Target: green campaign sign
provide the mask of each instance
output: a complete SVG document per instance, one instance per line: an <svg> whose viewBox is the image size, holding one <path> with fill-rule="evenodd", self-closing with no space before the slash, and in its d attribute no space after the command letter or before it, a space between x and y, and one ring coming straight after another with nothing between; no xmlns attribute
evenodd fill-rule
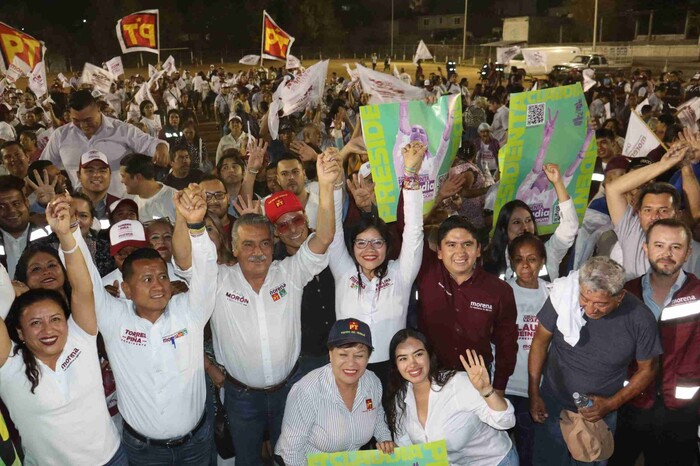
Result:
<svg viewBox="0 0 700 466"><path fill-rule="evenodd" d="M370 450L332 453L318 453L307 455L308 466L353 466L376 465L411 466L449 466L445 439L440 441L395 448L393 455L387 455L378 450Z"/></svg>
<svg viewBox="0 0 700 466"><path fill-rule="evenodd" d="M530 206L536 221L539 235L553 233L559 222L559 207L557 197L543 170L545 162L559 165L562 179L573 201L580 223L586 210L592 174L595 166L597 151L595 132L590 123L588 108L581 86L577 84L514 94L510 98L508 142L499 152L500 182L494 208L494 226L501 207L511 200L520 199Z"/></svg>
<svg viewBox="0 0 700 466"><path fill-rule="evenodd" d="M422 101L414 101L371 105L360 107L360 114L364 139L366 144L380 217L387 222L395 221L400 189L404 176L404 166L401 149L411 141L421 141L428 146L419 175L419 179L424 198L424 213L429 212L440 184L446 177L455 155L461 143L462 127L461 95L442 96L434 105L428 105Z"/></svg>

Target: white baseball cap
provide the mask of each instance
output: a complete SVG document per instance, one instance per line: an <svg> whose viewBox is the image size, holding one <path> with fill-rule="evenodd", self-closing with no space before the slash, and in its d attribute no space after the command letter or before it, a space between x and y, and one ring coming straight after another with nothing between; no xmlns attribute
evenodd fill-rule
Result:
<svg viewBox="0 0 700 466"><path fill-rule="evenodd" d="M81 168L90 163L96 161L100 161L105 165L109 167L109 163L106 155L99 151L95 150L90 150L81 156L80 166Z"/></svg>
<svg viewBox="0 0 700 466"><path fill-rule="evenodd" d="M123 247L132 246L137 248L148 247L148 243L146 240L144 228L140 222L133 220L123 220L111 226L109 236L110 234L110 255L115 256Z"/></svg>

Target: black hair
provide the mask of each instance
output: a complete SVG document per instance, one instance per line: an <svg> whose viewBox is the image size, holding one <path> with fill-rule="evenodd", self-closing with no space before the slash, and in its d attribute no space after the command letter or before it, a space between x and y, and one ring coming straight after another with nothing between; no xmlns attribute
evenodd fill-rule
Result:
<svg viewBox="0 0 700 466"><path fill-rule="evenodd" d="M222 179L217 175L212 173L211 173L205 175L200 179L200 183L207 181L218 181L224 184Z"/></svg>
<svg viewBox="0 0 700 466"><path fill-rule="evenodd" d="M0 146L0 150L2 150L8 147L14 146L14 145L18 146L24 153L24 151L20 144L18 140L8 140L1 144Z"/></svg>
<svg viewBox="0 0 700 466"><path fill-rule="evenodd" d="M386 249L385 257L382 263L376 267L373 271L375 275L379 280L379 290L381 290L381 282L386 275L388 270L389 258L392 254L392 240L391 233L386 223L379 217L373 215L361 216L359 221L355 224L346 236L346 244L348 251L356 266L358 281L358 296L361 292L363 287L362 278L362 272L354 252L354 244L355 240L359 234L371 228L376 229L385 241Z"/></svg>
<svg viewBox="0 0 700 466"><path fill-rule="evenodd" d="M223 165L224 161L229 159L233 159L235 163L241 166L245 172L245 163L240 152L237 149L231 148L226 150L225 150L220 158L217 162L216 167L217 172L220 172Z"/></svg>
<svg viewBox="0 0 700 466"><path fill-rule="evenodd" d="M169 118L172 114L176 114L179 118L181 116L179 110L177 109L169 109L167 113L167 118L169 122Z"/></svg>
<svg viewBox="0 0 700 466"><path fill-rule="evenodd" d="M674 116L672 114L664 113L658 116L659 123L660 122L666 124L664 125L670 126L678 123L678 119Z"/></svg>
<svg viewBox="0 0 700 466"><path fill-rule="evenodd" d="M36 143L37 141L37 137L35 132L30 130L24 130L19 134L18 138L19 140L19 137L24 136L30 139Z"/></svg>
<svg viewBox="0 0 700 466"><path fill-rule="evenodd" d="M327 344L327 349L330 351L334 349L343 349L352 348L356 347L361 346L366 348L368 352L368 358L373 353L374 349L366 344L358 342L351 342L347 343L336 345Z"/></svg>
<svg viewBox="0 0 700 466"><path fill-rule="evenodd" d="M23 191L25 184L24 180L20 178L13 175L0 175L0 193L6 193L10 191L18 191L21 195L23 199L26 199Z"/></svg>
<svg viewBox="0 0 700 466"><path fill-rule="evenodd" d="M43 177L42 171L53 165L51 161L45 160L37 160L28 165L27 176L32 182L37 183L37 180L34 174L34 169L39 173L39 177Z"/></svg>
<svg viewBox="0 0 700 466"><path fill-rule="evenodd" d="M409 338L415 338L423 344L429 357L430 365L428 375L431 385L434 384L441 388L454 376L455 370L445 370L440 368L436 355L424 334L410 328L406 328L397 332L391 339L389 351L390 364L388 376L388 383L386 399L386 421L394 440L397 438L397 427L401 424L401 419L405 413L405 398L408 387L408 383L401 375L398 369L396 361L396 351L397 347Z"/></svg>
<svg viewBox="0 0 700 466"><path fill-rule="evenodd" d="M690 246L693 238L691 230L687 224L681 220L674 218L664 218L655 221L650 225L646 233L645 241L648 245L652 230L658 226L663 226L671 228L681 229L685 232L687 241L687 246Z"/></svg>
<svg viewBox="0 0 700 466"><path fill-rule="evenodd" d="M79 199L84 201L88 203L90 210L90 212L93 218L97 218L97 213L93 203L91 199L82 191L76 191L72 193L71 194L72 198L75 199Z"/></svg>
<svg viewBox="0 0 700 466"><path fill-rule="evenodd" d="M508 245L508 254L512 261L513 256L514 256L517 249L523 245L527 244L535 247L538 255L543 258L545 262L547 258L546 249L544 244L542 240L537 236L530 233L525 233L512 240Z"/></svg>
<svg viewBox="0 0 700 466"><path fill-rule="evenodd" d="M83 89L72 93L68 100L66 107L67 110L73 110L80 111L86 108L96 104L96 101L89 90Z"/></svg>
<svg viewBox="0 0 700 466"><path fill-rule="evenodd" d="M637 212L641 209L644 197L649 194L668 194L672 196L672 207L678 212L681 206L681 196L678 190L671 184L664 182L653 182L642 187L637 203Z"/></svg>
<svg viewBox="0 0 700 466"><path fill-rule="evenodd" d="M139 104L140 114L142 117L145 116L144 113L145 106L149 104L153 105L153 103L149 100L144 100Z"/></svg>
<svg viewBox="0 0 700 466"><path fill-rule="evenodd" d="M476 228L466 217L459 215L453 215L444 220L438 227L437 236L437 242L439 246L442 241L449 232L454 229L464 229L472 235L479 245L480 245L478 230Z"/></svg>
<svg viewBox="0 0 700 466"><path fill-rule="evenodd" d="M537 227L534 216L529 206L521 200L515 199L505 204L501 209L498 216L491 241L485 249L485 262L487 270L492 273L499 275L506 271L506 261L505 254L509 243L508 236L508 227L510 219L514 211L518 208L524 209L531 215L535 231L534 234L537 235Z"/></svg>
<svg viewBox="0 0 700 466"><path fill-rule="evenodd" d="M642 114L649 113L652 111L652 106L647 104L647 105L642 106L641 111Z"/></svg>
<svg viewBox="0 0 700 466"><path fill-rule="evenodd" d="M71 288L65 267L56 249L48 243L42 242L31 242L24 250L19 258L16 266L14 279L26 284L27 283L28 267L29 263L34 256L39 253L45 253L50 255L57 261L61 268L64 276L64 280L63 291L68 303L70 302L71 294Z"/></svg>
<svg viewBox="0 0 700 466"><path fill-rule="evenodd" d="M673 143L677 139L679 134L683 132L683 126L679 124L672 124L668 125L664 133L663 140L664 143L669 144Z"/></svg>
<svg viewBox="0 0 700 466"><path fill-rule="evenodd" d="M277 164L281 161L291 160L295 160L299 162L299 163L303 168L303 163L300 157L296 155L291 152L285 151L281 156L276 159Z"/></svg>
<svg viewBox="0 0 700 466"><path fill-rule="evenodd" d="M67 303L57 291L41 289L35 289L27 292L16 298L12 304L5 320L5 324L10 338L15 344L13 355L17 355L21 351L24 364L25 364L25 374L31 385L31 391L33 395L40 380L40 372L35 355L30 351L23 340L19 337L20 319L26 308L42 301L48 301L57 304L62 310L67 320L69 313L69 308Z"/></svg>
<svg viewBox="0 0 700 466"><path fill-rule="evenodd" d="M119 165L125 168L126 173L132 176L139 174L145 179L149 180L153 180L155 176L155 167L152 158L143 154L129 154L122 158Z"/></svg>
<svg viewBox="0 0 700 466"><path fill-rule="evenodd" d="M595 135L596 139L607 139L613 141L615 140L615 134L611 130L604 128L600 128L596 130Z"/></svg>
<svg viewBox="0 0 700 466"><path fill-rule="evenodd" d="M148 247L143 247L138 249L137 249L127 256L122 265L122 271L123 281L128 281L133 276L134 270L134 262L141 260L146 260L157 259L162 261L167 271L167 265L160 255L155 249Z"/></svg>

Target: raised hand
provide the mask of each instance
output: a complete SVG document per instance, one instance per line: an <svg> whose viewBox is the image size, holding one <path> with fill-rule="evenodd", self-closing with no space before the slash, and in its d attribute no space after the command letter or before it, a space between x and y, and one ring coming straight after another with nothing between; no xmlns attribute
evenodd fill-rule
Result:
<svg viewBox="0 0 700 466"><path fill-rule="evenodd" d="M44 176L40 178L38 170L34 169L33 172L37 181L35 184L28 176L24 178L27 184L36 194L37 201L40 205L45 206L49 204L55 197L55 188L58 181L58 176L51 182L47 170L42 170Z"/></svg>
<svg viewBox="0 0 700 466"><path fill-rule="evenodd" d="M688 143L679 141L673 144L662 158L661 161L674 165L684 162L688 156L689 152L693 153L694 151Z"/></svg>
<svg viewBox="0 0 700 466"><path fill-rule="evenodd" d="M679 136L679 140L684 143L688 144L692 149L692 154L690 157L690 161L693 163L700 161L700 133L694 132L688 127L684 127L682 132Z"/></svg>
<svg viewBox="0 0 700 466"><path fill-rule="evenodd" d="M252 145L248 151L249 158L248 159L248 170L253 170L253 171L262 169L263 164L268 147L268 143L261 139L254 145Z"/></svg>
<svg viewBox="0 0 700 466"><path fill-rule="evenodd" d="M342 176L342 170L339 164L340 158L338 149L334 147L328 147L318 158L316 163L317 169L317 177L320 185L333 185L343 180L338 179Z"/></svg>
<svg viewBox="0 0 700 466"><path fill-rule="evenodd" d="M462 174L450 173L440 186L436 199L438 201L450 198L461 190L465 183L467 179Z"/></svg>
<svg viewBox="0 0 700 466"><path fill-rule="evenodd" d="M193 183L184 189L174 194L173 200L178 213L183 217L188 224L197 224L203 221L206 214L206 199L203 188L199 185Z"/></svg>
<svg viewBox="0 0 700 466"><path fill-rule="evenodd" d="M299 155L302 161L306 162L311 161L316 161L318 156L314 149L309 146L308 144L303 141L296 140L291 142L290 147L291 150Z"/></svg>
<svg viewBox="0 0 700 466"><path fill-rule="evenodd" d="M482 394L487 389L491 386L487 369L482 356L477 354L475 350L471 350L467 349L466 354L467 358L460 354L460 360L464 368L467 373L472 384L477 391Z"/></svg>
<svg viewBox="0 0 700 466"><path fill-rule="evenodd" d="M374 187L374 183L365 181L364 179L355 174L347 181L348 188L358 208L363 211L368 212L371 210L372 204L376 202Z"/></svg>
<svg viewBox="0 0 700 466"><path fill-rule="evenodd" d="M417 141L413 141L402 148L402 154L404 161L405 170L414 173L419 173L424 156L427 150L427 145Z"/></svg>
<svg viewBox="0 0 700 466"><path fill-rule="evenodd" d="M245 198L239 194L237 198L233 204L235 209L239 214L240 216L251 213L260 215L262 214L260 200L254 200L249 197Z"/></svg>
<svg viewBox="0 0 700 466"><path fill-rule="evenodd" d="M46 214L47 223L60 239L63 236L71 234L70 221L71 215L70 211L71 203L71 196L67 193L56 197L56 198L48 204L47 203Z"/></svg>
<svg viewBox="0 0 700 466"><path fill-rule="evenodd" d="M544 164L543 170L547 178L552 184L556 184L556 183L561 181L561 175L559 167L557 164L553 164Z"/></svg>

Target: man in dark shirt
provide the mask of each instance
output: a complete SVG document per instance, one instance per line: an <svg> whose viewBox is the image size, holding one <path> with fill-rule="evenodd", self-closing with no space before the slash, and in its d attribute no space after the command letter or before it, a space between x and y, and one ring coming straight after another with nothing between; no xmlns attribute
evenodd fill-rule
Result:
<svg viewBox="0 0 700 466"><path fill-rule="evenodd" d="M328 355L327 340L330 329L335 321L335 282L329 266L322 271L304 287L301 304L301 351L299 363L301 373L305 374L328 363ZM265 200L265 213L274 226L276 237L280 240L275 247L273 259L278 260L294 255L312 232L308 219L298 198L291 191L278 191Z"/></svg>
<svg viewBox="0 0 700 466"><path fill-rule="evenodd" d="M538 315L539 323L531 347L528 362L530 410L533 419L537 424L535 430L534 461L538 466L593 465L599 462L581 463L572 459L561 432L558 414L564 409L580 413L587 421L594 422L603 419L614 434L618 408L641 393L653 379L656 372L656 358L662 352L654 315L636 298L623 290L626 275L623 267L607 257L599 256L586 261L579 271L555 283L547 300ZM593 401L592 406L578 409L573 400L573 392L586 395ZM635 359L638 369L627 385L624 384L629 365Z"/></svg>
<svg viewBox="0 0 700 466"><path fill-rule="evenodd" d="M418 327L428 338L434 347L440 364L445 367L458 370L463 369L459 357L467 349L473 349L483 356L485 363L490 366L494 361L491 343L495 348L495 367L492 385L502 396L515 366L518 347L517 342L516 307L512 288L503 281L485 271L476 263L481 254L477 231L463 216L452 216L443 222L438 229L438 246L437 255L425 244L421 269L417 277L418 293Z"/></svg>
<svg viewBox="0 0 700 466"><path fill-rule="evenodd" d="M200 183L204 174L200 170L191 168L191 156L186 146L177 146L171 150L171 171L163 181L167 185L179 190L185 189L190 183Z"/></svg>

